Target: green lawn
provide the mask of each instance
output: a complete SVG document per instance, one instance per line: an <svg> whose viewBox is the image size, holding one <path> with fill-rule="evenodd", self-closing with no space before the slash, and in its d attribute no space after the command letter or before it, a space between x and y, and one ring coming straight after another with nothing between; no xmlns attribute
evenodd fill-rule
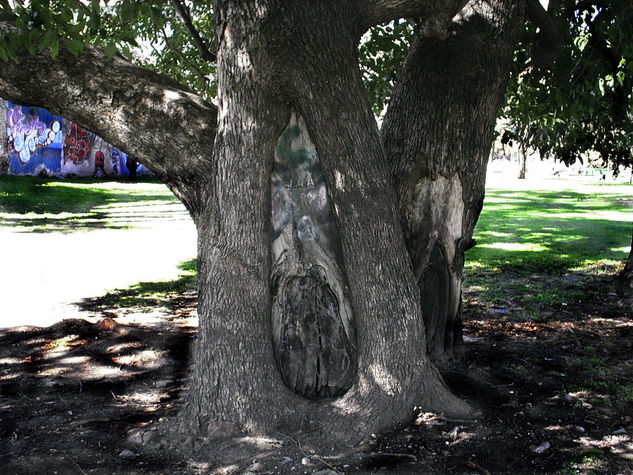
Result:
<svg viewBox="0 0 633 475"><path fill-rule="evenodd" d="M142 178L139 183L131 183L127 181L106 181L95 179L69 179L63 180L51 178L12 176L0 176L0 226L8 226L28 228L30 232L67 232L84 230L110 228L115 229L127 229L131 224L125 218L145 212L154 212L161 206L177 203L177 199L163 184L155 180Z"/></svg>
<svg viewBox="0 0 633 475"><path fill-rule="evenodd" d="M512 189L517 182L509 179L507 187L488 188L482 213L474 234L477 244L466 256L465 292L493 305L507 306L509 298L514 298L525 304L564 305L583 296L582 286L577 283L599 274L614 274L628 255L633 225L633 187L627 184L609 184L588 181L585 177L551 179L543 182L543 189L525 190Z"/></svg>

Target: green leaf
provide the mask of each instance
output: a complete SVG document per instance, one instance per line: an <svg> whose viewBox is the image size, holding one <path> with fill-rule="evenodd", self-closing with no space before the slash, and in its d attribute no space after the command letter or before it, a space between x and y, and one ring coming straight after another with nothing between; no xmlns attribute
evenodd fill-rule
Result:
<svg viewBox="0 0 633 475"><path fill-rule="evenodd" d="M111 59L117 52L117 47L113 44L109 44L105 46L105 50L104 51L108 59Z"/></svg>
<svg viewBox="0 0 633 475"><path fill-rule="evenodd" d="M42 51L46 48L51 46L53 43L57 41L57 36L54 30L48 30L44 32L44 34L40 37L39 42L39 50Z"/></svg>
<svg viewBox="0 0 633 475"><path fill-rule="evenodd" d="M83 50L84 45L81 41L71 38L63 38L63 41L66 46L70 51L72 54L76 56L80 54Z"/></svg>
<svg viewBox="0 0 633 475"><path fill-rule="evenodd" d="M54 59L55 58L58 56L59 50L59 40L58 38L54 38L56 39L51 43L50 47L51 51L51 55Z"/></svg>

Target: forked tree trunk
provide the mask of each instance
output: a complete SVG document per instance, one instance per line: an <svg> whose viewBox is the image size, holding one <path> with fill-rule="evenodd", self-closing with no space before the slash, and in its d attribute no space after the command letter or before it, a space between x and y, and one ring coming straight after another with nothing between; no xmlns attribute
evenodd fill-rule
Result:
<svg viewBox="0 0 633 475"><path fill-rule="evenodd" d="M199 326L195 371L186 407L181 416L182 426L199 434L216 421L234 421L257 433L285 426L293 430L321 428L328 437L350 439L410 418L414 406L456 414L468 414L468 407L450 394L426 356L424 327L416 282L412 272L396 210L396 200L376 125L363 88L356 55L359 29L349 2L303 2L299 4L229 1L220 3L217 13L219 118L215 147L215 167L205 207L197 220L199 240Z"/></svg>
<svg viewBox="0 0 633 475"><path fill-rule="evenodd" d="M361 437L410 419L415 407L461 417L471 414L470 408L450 393L427 356L418 277L413 274L398 214L397 200L376 124L364 91L356 55L359 38L368 26L403 16L422 16L429 20L428 32L449 20L464 5L464 0L436 1L333 0L320 2L257 0L215 1L219 110L170 80L89 47L77 58L62 48L55 61L43 54L25 57L19 65L8 63L0 69L0 93L16 101L43 106L84 126L136 157L165 181L190 210L198 229L199 328L190 391L174 426L183 438L202 438L226 421L253 432L268 433L319 429L320 444L353 443Z"/></svg>
<svg viewBox="0 0 633 475"><path fill-rule="evenodd" d="M382 128L382 138L393 174L405 239L421 294L429 356L440 366L450 365L461 359L463 354L461 292L465 252L473 246L472 234L483 204L487 163L494 135L495 121L502 101L511 62L512 48L522 25L523 3L509 0L482 1L473 0L453 22L446 39L425 38L422 34L416 34L394 91Z"/></svg>

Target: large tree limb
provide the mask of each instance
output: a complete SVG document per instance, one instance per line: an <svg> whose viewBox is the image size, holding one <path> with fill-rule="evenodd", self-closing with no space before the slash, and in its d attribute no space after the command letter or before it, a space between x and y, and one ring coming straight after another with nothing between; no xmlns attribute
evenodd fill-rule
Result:
<svg viewBox="0 0 633 475"><path fill-rule="evenodd" d="M362 29L401 18L415 18L419 20L420 28L425 36L434 37L444 37L452 19L466 4L468 0L357 0L357 7L361 20Z"/></svg>
<svg viewBox="0 0 633 475"><path fill-rule="evenodd" d="M529 20L540 29L535 42L532 58L535 64L541 66L549 66L553 64L563 51L564 42L564 38L562 33L556 25L548 11L546 11L538 0L527 0L526 11ZM550 9L554 10L553 6L559 2L551 2Z"/></svg>
<svg viewBox="0 0 633 475"><path fill-rule="evenodd" d="M173 80L135 65L118 56L109 60L101 50L87 46L78 57L62 47L55 60L48 54L24 55L20 63L0 63L0 96L17 103L43 107L92 131L122 150L134 156L163 180L193 213L197 208L200 190L197 185L209 175L212 166L213 144L216 131L217 108Z"/></svg>

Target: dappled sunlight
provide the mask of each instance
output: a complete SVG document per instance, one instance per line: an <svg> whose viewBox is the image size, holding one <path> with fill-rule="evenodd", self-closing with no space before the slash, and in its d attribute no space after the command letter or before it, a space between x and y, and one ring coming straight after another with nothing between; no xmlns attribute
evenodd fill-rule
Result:
<svg viewBox="0 0 633 475"><path fill-rule="evenodd" d="M581 269L587 265L601 261L607 264L624 260L630 247L631 224L633 220L633 202L629 199L633 191L633 186L601 186L580 180L577 188L564 190L533 189L517 190L513 181L503 183L506 187L488 188L482 213L474 233L477 245L466 254L466 269L483 273L487 271L514 272L530 271L539 272L562 272ZM562 186L574 185L574 180L566 180Z"/></svg>
<svg viewBox="0 0 633 475"><path fill-rule="evenodd" d="M488 248L501 249L507 251L526 251L535 252L546 251L549 249L539 244L533 244L513 242L514 243L497 242L499 243L485 244L479 245L483 248Z"/></svg>
<svg viewBox="0 0 633 475"><path fill-rule="evenodd" d="M165 355L164 351L161 352L153 350L143 350L143 351L129 355L125 355L112 358L113 362L123 366L129 366L138 367L138 369L148 370L157 368L163 363Z"/></svg>

